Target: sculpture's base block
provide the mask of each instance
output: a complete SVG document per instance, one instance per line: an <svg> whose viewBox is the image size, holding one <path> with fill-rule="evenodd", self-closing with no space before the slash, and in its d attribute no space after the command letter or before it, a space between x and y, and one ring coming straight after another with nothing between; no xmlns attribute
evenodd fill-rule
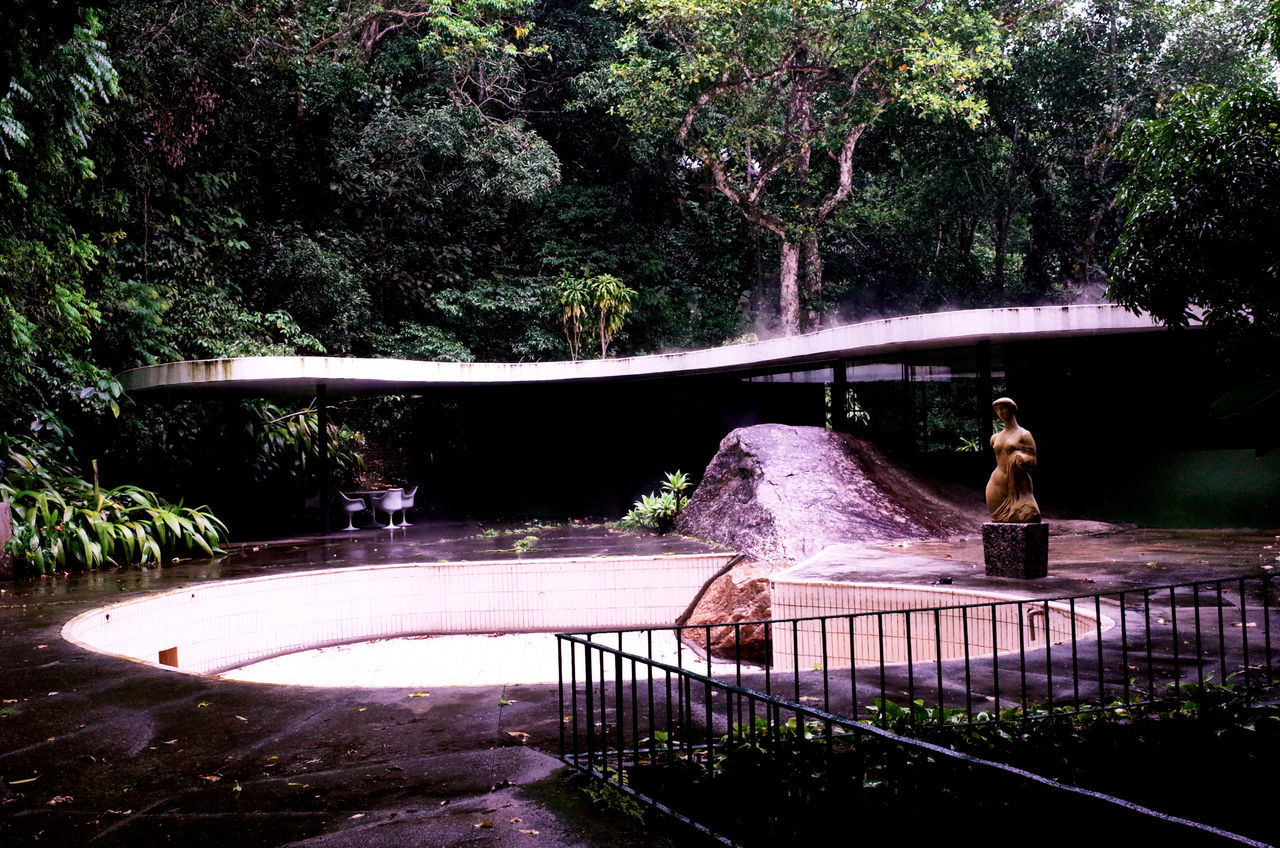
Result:
<svg viewBox="0 0 1280 848"><path fill-rule="evenodd" d="M986 576L1025 578L1038 578L1047 576L1049 528L1046 523L1001 523L989 522L983 524L983 538Z"/></svg>

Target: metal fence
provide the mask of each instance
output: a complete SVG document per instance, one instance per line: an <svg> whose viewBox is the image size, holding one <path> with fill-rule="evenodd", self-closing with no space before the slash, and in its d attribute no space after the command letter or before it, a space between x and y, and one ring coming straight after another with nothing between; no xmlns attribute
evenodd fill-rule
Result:
<svg viewBox="0 0 1280 848"><path fill-rule="evenodd" d="M854 719L870 716L879 701L924 707L930 720L971 721L1023 717L1036 711L1107 709L1182 700L1189 686L1232 685L1249 694L1272 688L1278 680L1273 632L1280 632L1274 577L1263 575L1035 600L1004 600L930 608L852 613L783 620L600 632L582 635L589 641L801 705L819 705L823 711Z"/></svg>
<svg viewBox="0 0 1280 848"><path fill-rule="evenodd" d="M1139 817L1148 834L1155 826L1187 830L1206 839L1257 843L1106 796L1068 787L1030 773L908 739L857 719L897 725L927 722L954 724L1018 720L1070 710L1081 712L1181 701L1206 684L1230 684L1248 697L1275 690L1277 678L1272 632L1278 622L1273 578L1268 575L1038 600L1020 600L770 621L560 636L561 758L579 768L732 844L806 837L794 829L813 819L812 805L858 810L861 829L887 828L905 814L991 808L1009 825L1044 807L1049 792L1059 813L1070 809L1126 827L1126 817Z"/></svg>

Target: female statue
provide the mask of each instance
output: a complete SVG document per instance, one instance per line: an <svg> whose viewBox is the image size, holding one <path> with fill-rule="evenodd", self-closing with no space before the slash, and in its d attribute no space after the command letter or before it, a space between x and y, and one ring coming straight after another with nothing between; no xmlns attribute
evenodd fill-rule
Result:
<svg viewBox="0 0 1280 848"><path fill-rule="evenodd" d="M1036 446L1031 433L1019 425L1016 418L1017 406L1011 398L1003 397L992 402L995 413L1004 424L1004 429L992 436L990 442L998 462L986 487L986 501L993 523L1035 523L1041 520L1040 510L1033 494L1030 472L1036 466Z"/></svg>

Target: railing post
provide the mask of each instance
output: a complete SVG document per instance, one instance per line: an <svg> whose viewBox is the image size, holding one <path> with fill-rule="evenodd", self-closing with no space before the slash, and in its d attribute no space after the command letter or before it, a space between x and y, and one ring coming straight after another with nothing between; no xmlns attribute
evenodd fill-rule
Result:
<svg viewBox="0 0 1280 848"><path fill-rule="evenodd" d="M588 642L584 647L585 695L587 762L588 770L594 769L595 742L594 725L594 697L592 673L593 664L590 654L590 643Z"/></svg>

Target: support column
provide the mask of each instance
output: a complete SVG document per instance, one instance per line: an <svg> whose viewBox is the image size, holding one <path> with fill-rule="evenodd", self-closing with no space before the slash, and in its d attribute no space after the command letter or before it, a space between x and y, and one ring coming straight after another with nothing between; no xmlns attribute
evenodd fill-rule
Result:
<svg viewBox="0 0 1280 848"><path fill-rule="evenodd" d="M991 370L991 342L982 340L975 345L976 377L975 415L977 423L977 433L982 452L992 459L992 453L989 443L993 417L992 402L996 399L993 394L993 382Z"/></svg>
<svg viewBox="0 0 1280 848"><path fill-rule="evenodd" d="M848 395L847 364L846 360L837 360L833 365L833 372L831 412L832 429L836 432L845 433L849 432L848 413Z"/></svg>
<svg viewBox="0 0 1280 848"><path fill-rule="evenodd" d="M317 383L316 387L319 469L321 484L320 494L323 534L329 535L331 528L331 513L332 493L330 484L328 430L328 414L326 392L326 383Z"/></svg>

